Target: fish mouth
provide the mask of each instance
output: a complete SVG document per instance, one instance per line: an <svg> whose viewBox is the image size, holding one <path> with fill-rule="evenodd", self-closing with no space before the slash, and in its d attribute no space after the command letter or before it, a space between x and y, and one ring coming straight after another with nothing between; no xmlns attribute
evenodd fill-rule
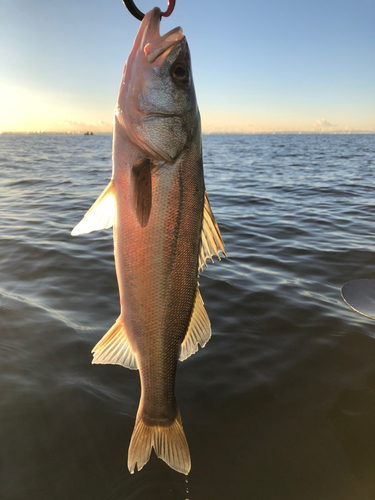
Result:
<svg viewBox="0 0 375 500"><path fill-rule="evenodd" d="M160 37L160 17L161 12L159 8L155 7L154 9L147 13L140 28L143 33L141 47L143 47L143 51L149 63L153 63L158 59L164 60L165 58L175 45L179 43L184 37L181 27L176 27ZM164 57L160 58L163 53Z"/></svg>

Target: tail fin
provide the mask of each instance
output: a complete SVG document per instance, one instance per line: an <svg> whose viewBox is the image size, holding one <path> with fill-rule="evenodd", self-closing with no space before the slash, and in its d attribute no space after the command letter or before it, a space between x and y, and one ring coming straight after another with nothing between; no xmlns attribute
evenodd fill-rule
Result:
<svg viewBox="0 0 375 500"><path fill-rule="evenodd" d="M158 458L162 459L173 469L179 472L187 475L189 473L191 466L189 449L183 429L180 415L179 413L174 422L170 427L154 426L147 426L143 421L141 417L137 418L130 444L128 456L128 467L130 472L133 473L136 465L139 472L148 461L150 457L152 446Z"/></svg>

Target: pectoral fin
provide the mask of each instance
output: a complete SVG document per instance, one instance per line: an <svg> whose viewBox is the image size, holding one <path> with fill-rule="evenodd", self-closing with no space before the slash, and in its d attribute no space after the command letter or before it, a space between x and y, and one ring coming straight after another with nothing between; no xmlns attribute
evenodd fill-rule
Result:
<svg viewBox="0 0 375 500"><path fill-rule="evenodd" d="M152 187L151 168L152 164L151 159L145 158L135 164L132 168L131 180L133 188L133 195L132 200L133 204L133 208L139 223L142 228L146 226L150 217L152 201Z"/></svg>
<svg viewBox="0 0 375 500"><path fill-rule="evenodd" d="M181 345L181 349L179 358L182 362L198 350L198 343L203 348L211 337L211 325L200 293L197 286L196 296L189 326L184 340Z"/></svg>
<svg viewBox="0 0 375 500"><path fill-rule="evenodd" d="M105 189L96 201L84 216L84 218L75 226L71 232L73 236L81 234L89 233L93 231L112 227L115 222L116 212L116 207L115 186L112 179Z"/></svg>
<svg viewBox="0 0 375 500"><path fill-rule="evenodd" d="M212 255L216 255L220 261L219 251L225 256L224 244L217 224L214 216L212 212L206 192L205 193L204 202L203 219L201 235L201 242L199 258L199 269L203 271L203 266L207 266L206 259L210 259L213 263Z"/></svg>
<svg viewBox="0 0 375 500"><path fill-rule="evenodd" d="M129 343L124 324L120 316L111 328L95 346L92 352L94 354L92 364L118 364L130 369L138 369L136 357Z"/></svg>

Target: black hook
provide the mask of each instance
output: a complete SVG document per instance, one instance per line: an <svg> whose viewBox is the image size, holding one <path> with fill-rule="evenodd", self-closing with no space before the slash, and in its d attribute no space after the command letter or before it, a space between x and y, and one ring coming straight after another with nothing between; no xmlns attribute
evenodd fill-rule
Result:
<svg viewBox="0 0 375 500"><path fill-rule="evenodd" d="M123 0L124 3L127 8L132 15L139 20L142 21L144 17L144 15L136 6L133 1L134 0Z"/></svg>
<svg viewBox="0 0 375 500"><path fill-rule="evenodd" d="M139 20L142 21L144 17L144 15L135 5L133 0L123 0L124 3L127 8L132 15ZM165 17L169 17L173 11L175 6L175 1L177 0L168 0L168 7L166 11L161 13L161 16Z"/></svg>

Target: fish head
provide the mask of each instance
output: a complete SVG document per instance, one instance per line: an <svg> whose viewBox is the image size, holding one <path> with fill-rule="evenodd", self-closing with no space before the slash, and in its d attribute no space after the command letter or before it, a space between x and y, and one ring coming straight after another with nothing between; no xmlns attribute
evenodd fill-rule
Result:
<svg viewBox="0 0 375 500"><path fill-rule="evenodd" d="M193 82L189 48L180 26L160 37L160 9L156 7L145 15L136 37L132 51L126 63L120 88L115 119L115 126L119 126L121 131L144 152L156 159L172 163L183 151L198 131L200 135L200 120Z"/></svg>

